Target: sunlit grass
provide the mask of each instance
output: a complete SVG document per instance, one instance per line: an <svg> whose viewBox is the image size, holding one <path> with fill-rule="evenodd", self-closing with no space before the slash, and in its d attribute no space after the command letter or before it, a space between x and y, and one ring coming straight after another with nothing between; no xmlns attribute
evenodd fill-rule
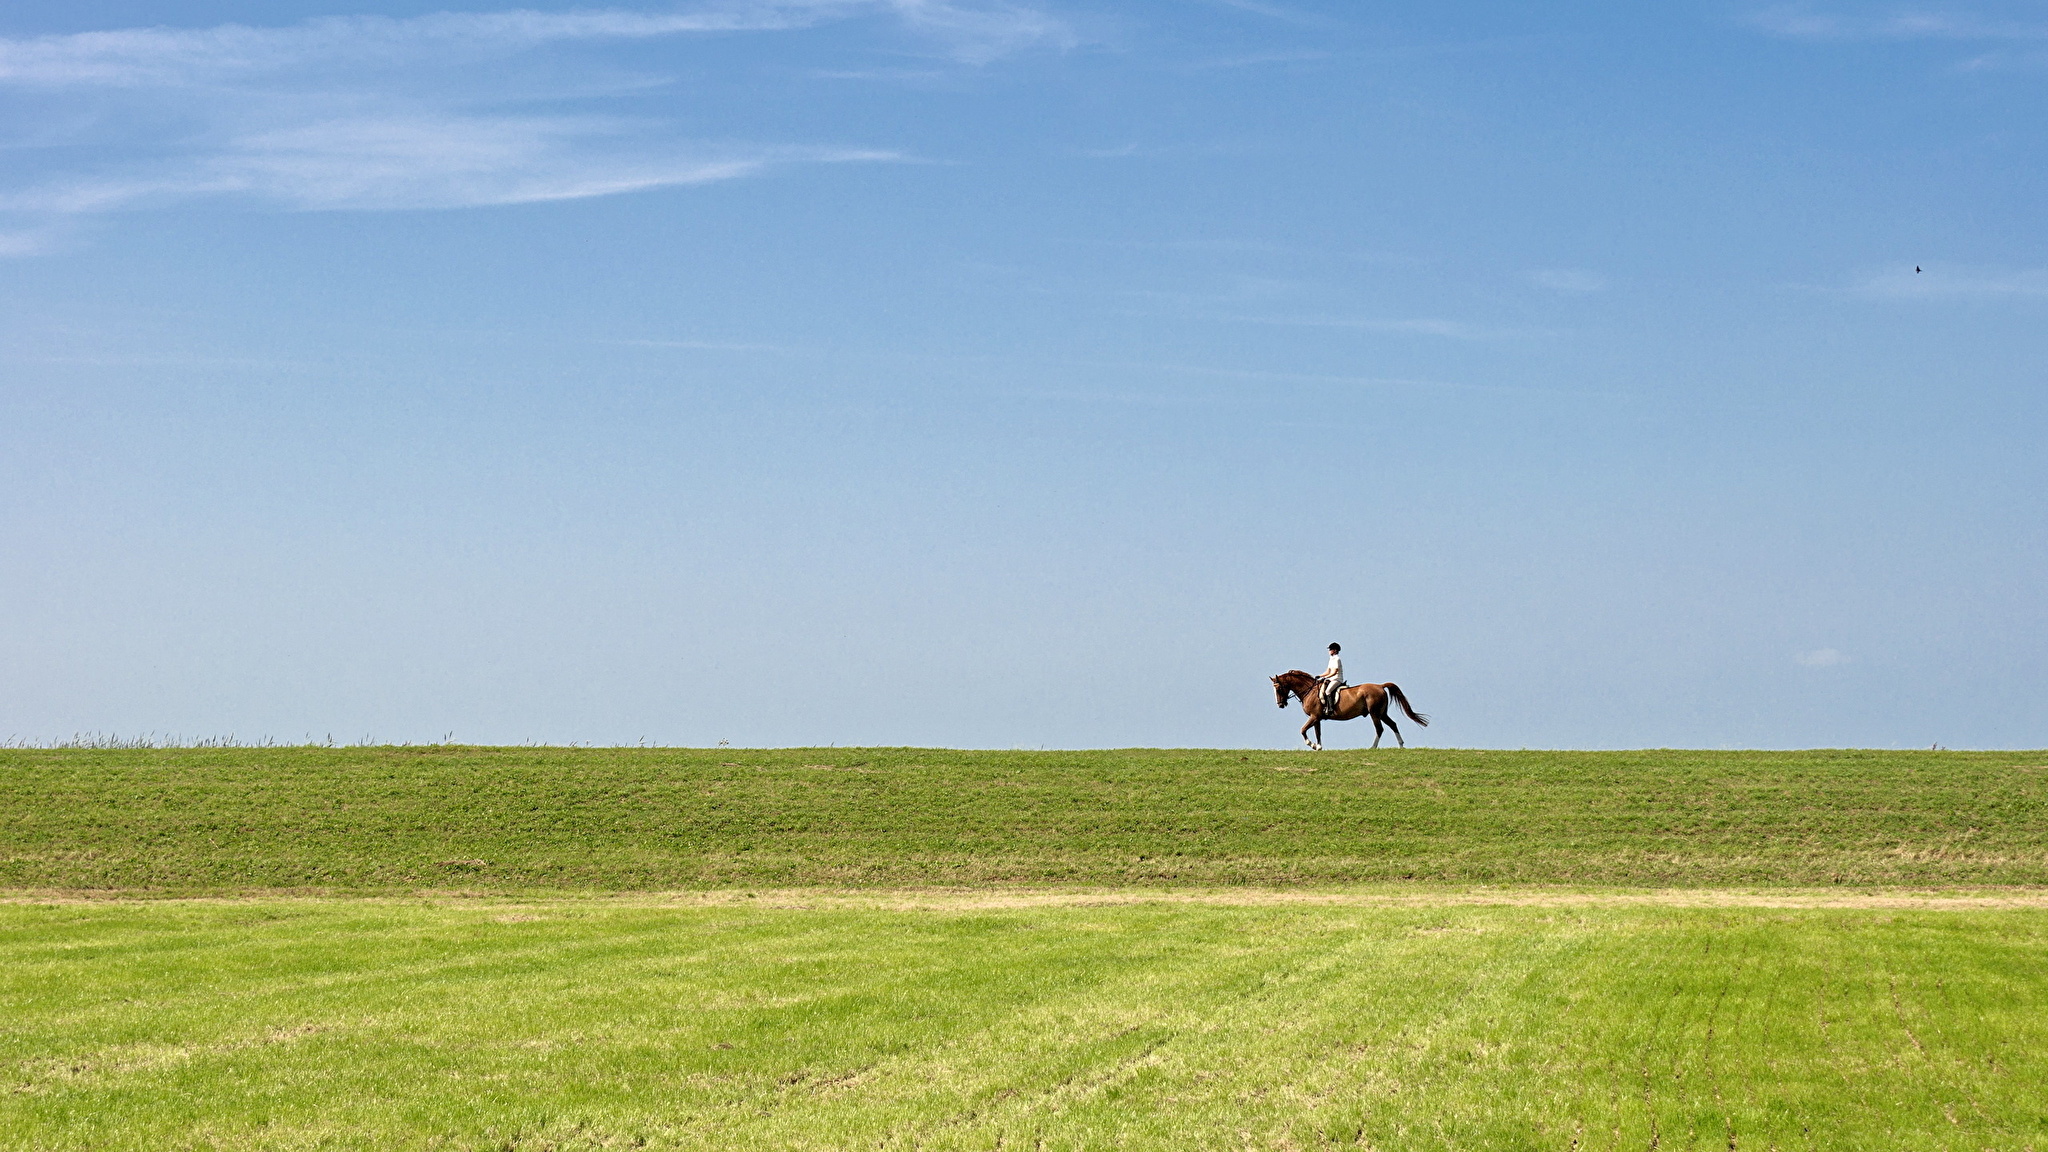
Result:
<svg viewBox="0 0 2048 1152"><path fill-rule="evenodd" d="M0 1147L11 1150L777 1148L2003 1148L2048 1143L2048 912L1527 906L1217 906L1198 903L924 909L667 905L644 899L540 902L287 900L0 905Z"/></svg>

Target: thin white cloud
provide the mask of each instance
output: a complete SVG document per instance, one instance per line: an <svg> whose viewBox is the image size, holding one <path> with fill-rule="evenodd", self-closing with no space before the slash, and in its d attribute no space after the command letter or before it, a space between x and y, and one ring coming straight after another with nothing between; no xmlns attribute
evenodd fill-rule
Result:
<svg viewBox="0 0 2048 1152"><path fill-rule="evenodd" d="M1286 381L1313 384L1378 386L1529 395L1574 396L1611 400L1621 399L1612 393L1491 383L1477 383L1398 377L1377 377L1234 368L1205 365L1162 363L1133 364L1122 362L1078 361L1078 363L1096 366L1151 370L1168 373L1207 376L1256 381Z"/></svg>
<svg viewBox="0 0 2048 1152"><path fill-rule="evenodd" d="M1607 280L1599 274L1586 269L1570 268L1537 269L1528 274L1528 279L1536 286L1557 292L1582 294L1600 291L1607 286Z"/></svg>
<svg viewBox="0 0 2048 1152"><path fill-rule="evenodd" d="M1834 667L1850 663L1853 659L1835 648L1822 648L1798 653L1795 657L1796 662L1806 667Z"/></svg>
<svg viewBox="0 0 2048 1152"><path fill-rule="evenodd" d="M1249 146L1236 142L1212 141L1207 142L1160 145L1145 145L1134 142L1095 148L1077 149L1072 155L1090 159L1152 159L1240 155L1252 150Z"/></svg>
<svg viewBox="0 0 2048 1152"><path fill-rule="evenodd" d="M295 210L403 210L457 208L574 199L739 178L778 164L895 160L901 155L880 149L698 144L670 139L661 127L589 117L531 117L398 113L290 124L235 135L213 147L156 163L139 163L116 175L60 179L19 192L0 194L0 210L70 217L205 197L235 197Z"/></svg>
<svg viewBox="0 0 2048 1152"><path fill-rule="evenodd" d="M1867 274L1854 283L1851 290L1858 295L1883 299L1956 299L2037 298L2048 297L2048 269L2016 269L2006 270L1938 267L1924 270L1901 266Z"/></svg>
<svg viewBox="0 0 2048 1152"><path fill-rule="evenodd" d="M53 87L178 85L250 78L306 66L401 65L431 58L447 63L451 52L467 56L517 52L557 41L636 38L694 32L788 27L797 21L779 5L744 18L740 13L658 16L627 12L545 13L522 11L495 13L442 13L406 19L377 16L327 17L284 28L260 28L234 24L205 29L142 28L0 40L0 83Z"/></svg>
<svg viewBox="0 0 2048 1152"><path fill-rule="evenodd" d="M689 340L626 339L622 340L601 340L596 343L613 346L673 350L789 353L803 350L780 345Z"/></svg>
<svg viewBox="0 0 2048 1152"><path fill-rule="evenodd" d="M1079 39L1066 23L1029 6L1005 3L972 5L938 0L889 0L887 6L909 29L947 44L954 59L971 64L984 64L1013 53L1040 46L1073 48Z"/></svg>
<svg viewBox="0 0 2048 1152"><path fill-rule="evenodd" d="M1354 318L1307 316L1233 316L1224 318L1238 322L1270 325L1349 329L1437 337L1461 340L1490 340L1545 334L1538 330L1494 328L1441 318Z"/></svg>
<svg viewBox="0 0 2048 1152"><path fill-rule="evenodd" d="M1178 253L1213 254L1232 256L1313 257L1320 259L1336 259L1397 266L1418 266L1429 262L1416 256L1378 251L1283 244L1260 240L1203 237L1168 240L1114 240L1067 238L1054 238L1055 242L1090 246Z"/></svg>
<svg viewBox="0 0 2048 1152"><path fill-rule="evenodd" d="M0 211L71 217L201 197L236 196L296 210L403 210L495 205L581 198L743 177L777 164L901 160L901 154L881 149L703 144L674 140L662 123L598 117L529 117L396 112L261 127L232 135L207 148L156 162L135 162L119 173L57 179L25 190L0 194Z"/></svg>
<svg viewBox="0 0 2048 1152"><path fill-rule="evenodd" d="M52 225L19 230L0 231L0 258L13 258L40 255L59 249L63 239L63 229Z"/></svg>
<svg viewBox="0 0 2048 1152"><path fill-rule="evenodd" d="M684 137L670 122L595 115L535 115L536 101L646 88L582 57L544 61L540 82L504 62L559 46L699 34L787 30L869 15L889 19L957 65L978 66L1027 48L1075 43L1066 26L1035 8L996 0L746 0L682 12L610 11L443 13L418 17L338 16L283 27L143 28L0 40L0 91L36 92L40 124L66 124L66 131L15 152L14 181L0 176L0 209L29 219L0 222L0 257L47 250L51 220L205 197L236 197L298 210L377 210L462 207L570 199L739 178L779 164L903 159L885 148L716 142ZM56 156L100 155L92 166L57 167ZM54 166L35 174L33 162L46 156Z"/></svg>
<svg viewBox="0 0 2048 1152"><path fill-rule="evenodd" d="M1184 66L1191 71L1223 70L1278 65L1327 61L1334 55L1327 50L1304 50L1280 50L1198 60Z"/></svg>
<svg viewBox="0 0 2048 1152"><path fill-rule="evenodd" d="M144 86L197 83L253 77L306 67L397 66L517 53L561 42L645 39L692 33L785 30L876 12L890 14L911 30L945 43L956 58L977 63L1038 45L1071 47L1076 37L1064 23L1036 9L1014 4L966 4L943 0L754 0L679 14L605 10L552 13L525 10L432 14L418 17L346 16L319 18L289 27L262 28L233 24L204 29L141 28L23 38L0 38L0 83L45 86Z"/></svg>
<svg viewBox="0 0 2048 1152"><path fill-rule="evenodd" d="M1341 22L1320 14L1305 12L1293 7L1259 0L1209 0L1213 5L1245 12L1272 19L1301 26L1314 27L1329 27L1337 25Z"/></svg>
<svg viewBox="0 0 2048 1152"><path fill-rule="evenodd" d="M920 84L954 81L958 79L958 70L942 67L918 68L823 69L810 71L806 74L816 79L859 81L875 81Z"/></svg>
<svg viewBox="0 0 2048 1152"><path fill-rule="evenodd" d="M2048 41L2048 25L1993 20L1965 13L1934 11L1899 11L1879 16L1847 15L1815 11L1805 7L1781 7L1754 14L1749 23L1776 36L1804 39L1859 40Z"/></svg>
<svg viewBox="0 0 2048 1152"><path fill-rule="evenodd" d="M1135 143L1126 144L1107 148L1081 149L1077 154L1083 157L1093 159L1114 159L1157 155L1161 153L1157 150L1148 150Z"/></svg>

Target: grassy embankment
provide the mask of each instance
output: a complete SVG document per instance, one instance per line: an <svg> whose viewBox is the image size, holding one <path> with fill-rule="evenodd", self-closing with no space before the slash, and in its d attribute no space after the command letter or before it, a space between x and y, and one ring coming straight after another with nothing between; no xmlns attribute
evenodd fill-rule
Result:
<svg viewBox="0 0 2048 1152"><path fill-rule="evenodd" d="M718 750L431 748L0 751L0 888L105 889L183 893L260 889L533 891L555 889L645 890L725 886L1088 885L1322 885L1389 882L1602 885L2028 885L2048 883L2048 753L1803 752L1491 752L1436 750L1304 753L1187 751L1012 753L902 749Z"/></svg>

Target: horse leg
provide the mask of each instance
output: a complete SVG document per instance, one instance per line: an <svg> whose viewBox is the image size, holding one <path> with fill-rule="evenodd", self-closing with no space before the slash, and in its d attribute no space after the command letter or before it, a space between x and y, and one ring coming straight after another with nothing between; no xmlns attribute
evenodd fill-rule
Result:
<svg viewBox="0 0 2048 1152"><path fill-rule="evenodd" d="M1312 716L1303 726L1300 733L1304 742L1309 748L1313 749L1317 746L1315 742L1310 740L1308 733L1310 728L1319 726L1319 722Z"/></svg>
<svg viewBox="0 0 2048 1152"><path fill-rule="evenodd" d="M1389 716L1386 720L1386 724L1391 728L1396 736L1400 746L1405 748L1405 739L1403 738L1396 722Z"/></svg>
<svg viewBox="0 0 2048 1152"><path fill-rule="evenodd" d="M1375 739L1372 746L1374 748L1378 748L1383 735L1382 724L1382 719L1378 714L1368 713L1373 722L1375 730Z"/></svg>

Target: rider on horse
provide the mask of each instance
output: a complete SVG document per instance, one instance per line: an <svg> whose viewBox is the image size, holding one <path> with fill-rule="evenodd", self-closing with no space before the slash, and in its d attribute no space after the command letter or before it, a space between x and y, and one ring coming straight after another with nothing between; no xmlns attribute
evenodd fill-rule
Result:
<svg viewBox="0 0 2048 1152"><path fill-rule="evenodd" d="M1342 662L1340 656L1341 646L1333 641L1328 647L1329 658L1325 673L1317 679L1322 695L1322 713L1333 718L1339 706L1339 690L1345 683Z"/></svg>
<svg viewBox="0 0 2048 1152"><path fill-rule="evenodd" d="M1270 678L1277 706L1284 708L1297 699L1308 719L1300 734L1310 748L1321 748L1321 726L1325 721L1366 717L1372 720L1375 732L1374 747L1378 747L1383 730L1391 729L1405 747L1405 741L1388 710L1390 700L1417 725L1428 725L1428 717L1415 711L1396 683L1364 683L1345 689L1339 644L1329 644L1330 657L1326 672L1318 677L1296 668ZM1340 693L1350 697L1340 703Z"/></svg>

